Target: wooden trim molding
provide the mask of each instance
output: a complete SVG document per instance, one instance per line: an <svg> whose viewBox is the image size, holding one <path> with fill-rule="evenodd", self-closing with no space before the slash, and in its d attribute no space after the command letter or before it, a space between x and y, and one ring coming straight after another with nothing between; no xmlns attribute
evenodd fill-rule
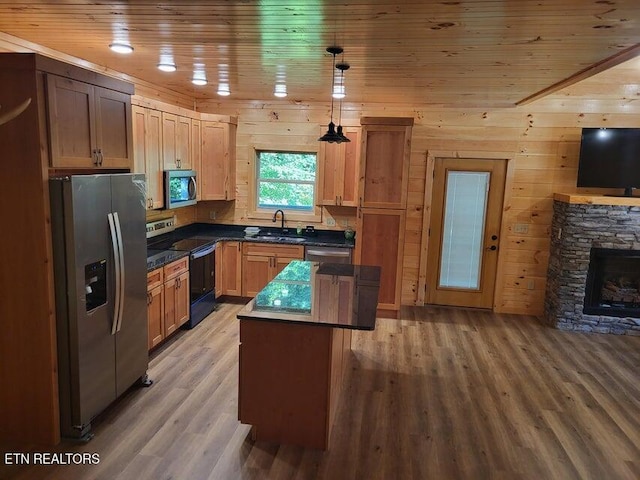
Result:
<svg viewBox="0 0 640 480"><path fill-rule="evenodd" d="M539 91L519 101L514 105L518 106L525 105L578 82L604 71L636 57L640 54L640 44L636 44L588 67L580 71L569 77Z"/></svg>
<svg viewBox="0 0 640 480"><path fill-rule="evenodd" d="M397 126L413 126L414 122L414 117L361 117L360 122L361 125L374 125Z"/></svg>

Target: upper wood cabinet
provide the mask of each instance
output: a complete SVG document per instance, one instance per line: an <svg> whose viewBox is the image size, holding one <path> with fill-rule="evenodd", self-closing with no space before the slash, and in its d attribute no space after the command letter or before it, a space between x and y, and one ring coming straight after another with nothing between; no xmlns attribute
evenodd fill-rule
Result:
<svg viewBox="0 0 640 480"><path fill-rule="evenodd" d="M50 142L50 166L58 168L131 168L131 161L133 153L131 103L130 95L51 74L46 74L46 80L48 125Z"/></svg>
<svg viewBox="0 0 640 480"><path fill-rule="evenodd" d="M324 142L320 142L319 149L318 176L318 205L358 206L358 179L361 142L361 127L344 127L343 134L349 138L350 142L340 144Z"/></svg>
<svg viewBox="0 0 640 480"><path fill-rule="evenodd" d="M193 168L191 153L191 120L193 119L166 112L162 112L163 161L164 163L164 170L185 169L189 169Z"/></svg>
<svg viewBox="0 0 640 480"><path fill-rule="evenodd" d="M408 178L411 148L411 134L413 122L413 118L363 117L361 121L362 127L362 150L360 160L359 203L361 207L400 209L406 209Z"/></svg>
<svg viewBox="0 0 640 480"><path fill-rule="evenodd" d="M235 155L236 125L232 123L202 120L201 125L202 147L201 152L201 165L199 174L201 189L200 196L201 200L235 200L236 180L236 162Z"/></svg>
<svg viewBox="0 0 640 480"><path fill-rule="evenodd" d="M164 207L163 186L162 132L162 112L135 105L132 108L133 118L134 172L146 174L146 205L148 209L158 209Z"/></svg>

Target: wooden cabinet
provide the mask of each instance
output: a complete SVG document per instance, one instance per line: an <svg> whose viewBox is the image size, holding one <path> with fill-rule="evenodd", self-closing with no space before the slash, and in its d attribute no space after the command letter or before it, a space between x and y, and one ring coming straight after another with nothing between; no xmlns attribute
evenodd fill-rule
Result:
<svg viewBox="0 0 640 480"><path fill-rule="evenodd" d="M47 111L50 143L50 167L59 168L130 168L133 151L131 106L130 95L51 74L46 74Z"/></svg>
<svg viewBox="0 0 640 480"><path fill-rule="evenodd" d="M183 169L192 169L191 148L191 118L185 117L167 112L162 112L163 163L164 170Z"/></svg>
<svg viewBox="0 0 640 480"><path fill-rule="evenodd" d="M378 307L380 309L396 310L400 309L405 222L406 214L405 210L379 209L361 208L358 213L357 232L354 264L373 265L381 266L381 272Z"/></svg>
<svg viewBox="0 0 640 480"><path fill-rule="evenodd" d="M235 152L236 125L231 123L208 121L201 121L202 146L201 153L201 164L199 175L201 190L200 196L202 200L230 200L235 199L236 182L235 177L236 172L235 163Z"/></svg>
<svg viewBox="0 0 640 480"><path fill-rule="evenodd" d="M224 295L237 296L242 296L242 242L236 241L227 241L219 243L216 247L216 296Z"/></svg>
<svg viewBox="0 0 640 480"><path fill-rule="evenodd" d="M401 303L404 239L409 169L413 118L363 117L361 121L362 127L362 148L360 166L359 197L355 258L355 264L377 265L382 268L380 283L378 309L398 311Z"/></svg>
<svg viewBox="0 0 640 480"><path fill-rule="evenodd" d="M318 321L322 320L335 324L350 324L357 309L357 303L353 304L355 286L354 277L323 274L315 274L314 278L313 299L313 304L311 314L313 319Z"/></svg>
<svg viewBox="0 0 640 480"><path fill-rule="evenodd" d="M190 296L189 283L188 256L147 273L147 306L148 328L148 346L150 350L159 344L189 320Z"/></svg>
<svg viewBox="0 0 640 480"><path fill-rule="evenodd" d="M411 134L413 122L413 118L389 118L365 117L361 119L362 129L362 150L361 155L359 193L361 207L400 209L406 209L408 178L411 148Z"/></svg>
<svg viewBox="0 0 640 480"><path fill-rule="evenodd" d="M163 268L159 268L147 273L147 306L148 328L148 346L149 350L156 346L165 338L164 331L164 281Z"/></svg>
<svg viewBox="0 0 640 480"><path fill-rule="evenodd" d="M134 105L132 109L133 118L134 172L146 174L146 196L148 209L158 209L164 207L163 185L162 133L162 112Z"/></svg>
<svg viewBox="0 0 640 480"><path fill-rule="evenodd" d="M164 271L165 283L164 281L165 299L165 338L182 325L188 321L189 317L190 296L189 285L188 256L164 266Z"/></svg>
<svg viewBox="0 0 640 480"><path fill-rule="evenodd" d="M329 448L329 443L344 382L344 375L348 365L351 330L306 324L240 319L238 417L241 422L253 426L252 433L256 440L325 450Z"/></svg>
<svg viewBox="0 0 640 480"><path fill-rule="evenodd" d="M281 245L265 243L244 243L242 247L242 296L253 297L289 263L293 260L299 260L304 258L304 247L296 245Z"/></svg>
<svg viewBox="0 0 640 480"><path fill-rule="evenodd" d="M320 142L319 148L318 181L318 205L358 206L358 191L361 133L361 127L344 127L344 133L351 141L347 143L336 144L334 143Z"/></svg>

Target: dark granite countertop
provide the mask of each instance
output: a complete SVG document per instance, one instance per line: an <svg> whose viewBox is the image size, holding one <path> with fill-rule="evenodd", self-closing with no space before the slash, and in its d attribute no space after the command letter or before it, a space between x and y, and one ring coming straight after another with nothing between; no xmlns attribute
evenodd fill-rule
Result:
<svg viewBox="0 0 640 480"><path fill-rule="evenodd" d="M375 328L376 311L380 278L380 267L359 265L293 261L281 272L240 311L237 316L240 320L254 320L309 324L319 326L366 330L371 330Z"/></svg>
<svg viewBox="0 0 640 480"><path fill-rule="evenodd" d="M151 271L161 267L174 261L189 255L190 251L170 250L161 250L147 249L147 271Z"/></svg>
<svg viewBox="0 0 640 480"><path fill-rule="evenodd" d="M188 251L169 250L166 245L182 240L189 239L210 240L212 244L221 241L235 241L313 246L354 248L354 240L345 239L343 231L316 230L313 234L307 233L297 235L294 229L290 229L284 234L280 228L272 227L260 227L260 233L254 237L245 236L245 231L246 226L196 223L177 229L173 232L152 238L147 241L148 251L147 255L148 271L162 266L160 252L172 252L176 254L183 253L175 258L167 253L164 257L168 263L189 253Z"/></svg>

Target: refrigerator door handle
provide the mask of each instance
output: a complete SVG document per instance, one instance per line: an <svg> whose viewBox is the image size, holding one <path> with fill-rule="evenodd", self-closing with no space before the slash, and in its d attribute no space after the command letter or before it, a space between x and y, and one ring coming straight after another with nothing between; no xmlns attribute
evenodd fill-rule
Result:
<svg viewBox="0 0 640 480"><path fill-rule="evenodd" d="M111 332L111 336L116 334L120 309L121 298L120 297L121 288L120 284L121 280L120 263L117 235L113 213L109 213L108 218L112 245L114 257L115 275L115 292L114 311Z"/></svg>
<svg viewBox="0 0 640 480"><path fill-rule="evenodd" d="M124 258L122 233L118 213L114 211L114 218L116 230L120 267L120 296L119 309L116 332L120 331L122 324L125 294L125 274L126 272Z"/></svg>

